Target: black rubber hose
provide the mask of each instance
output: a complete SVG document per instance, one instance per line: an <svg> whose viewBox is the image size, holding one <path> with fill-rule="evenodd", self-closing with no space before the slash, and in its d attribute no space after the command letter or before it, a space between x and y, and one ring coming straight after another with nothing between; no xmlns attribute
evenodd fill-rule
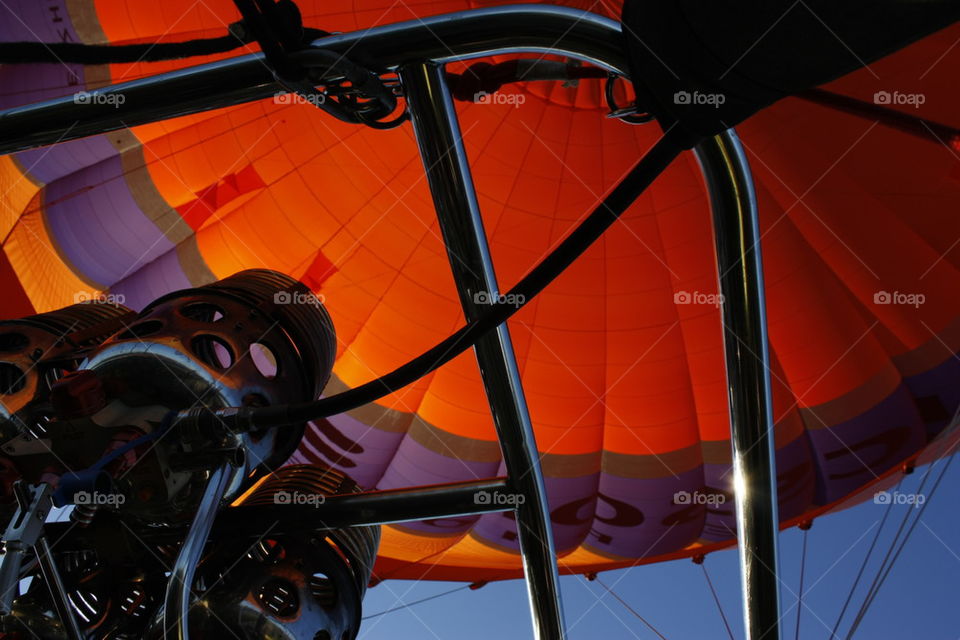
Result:
<svg viewBox="0 0 960 640"><path fill-rule="evenodd" d="M421 355L383 376L341 393L312 402L263 408L191 409L177 414L177 422L183 427L214 433L225 428L242 432L304 422L334 415L360 407L387 395L413 382L448 362L475 344L479 338L503 323L540 292L567 268L611 226L676 157L683 149L668 131L607 196L588 217L506 294L512 300L520 300L522 304L493 304L487 313L466 325Z"/></svg>

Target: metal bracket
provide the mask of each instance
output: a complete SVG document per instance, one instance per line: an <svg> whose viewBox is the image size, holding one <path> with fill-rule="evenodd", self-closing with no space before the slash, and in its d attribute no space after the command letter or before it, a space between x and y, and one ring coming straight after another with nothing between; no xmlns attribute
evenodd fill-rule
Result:
<svg viewBox="0 0 960 640"><path fill-rule="evenodd" d="M14 486L18 507L4 534L4 552L0 562L0 615L5 616L12 613L24 558L29 550L34 551L55 607L70 640L81 640L82 636L58 570L52 558L50 545L44 536L44 523L52 507L52 487L44 482L29 489L23 481L17 481Z"/></svg>

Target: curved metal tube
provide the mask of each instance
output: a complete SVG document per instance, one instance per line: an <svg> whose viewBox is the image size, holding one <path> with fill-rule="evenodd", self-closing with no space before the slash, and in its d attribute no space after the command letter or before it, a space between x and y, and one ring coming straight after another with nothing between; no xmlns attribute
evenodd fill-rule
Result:
<svg viewBox="0 0 960 640"><path fill-rule="evenodd" d="M312 46L348 56L353 60L386 71L408 62L457 60L513 52L549 52L588 61L618 73L627 73L619 23L585 11L546 5L514 5L446 14L327 37L315 41ZM122 96L122 100L96 100L76 105L73 95L47 101L0 111L0 155L165 119L263 99L285 90L275 79L261 53L198 66L90 91L93 95ZM297 54L304 65L310 65L310 50Z"/></svg>
<svg viewBox="0 0 960 640"><path fill-rule="evenodd" d="M713 204L722 292L727 297L724 318L734 454L738 477L746 490L737 505L744 575L746 616L751 639L775 628L779 607L776 585L776 533L777 519L773 469L769 379L763 366L767 364L766 334L756 212L747 164L734 134L729 132L701 144L697 151ZM313 42L313 46L344 55L381 71L391 71L402 65L453 61L504 53L549 52L592 63L623 75L628 75L619 23L584 11L548 5L514 5L449 14L327 37ZM97 90L96 94L123 95L123 101L102 100L89 104L75 104L71 96L0 112L0 155L169 118L259 100L282 90L259 54L194 67ZM193 544L184 546L176 566L179 589L167 590L167 617L171 621L178 611L184 623L193 566L181 566L181 560L199 553L196 540L205 540L219 500L208 500L225 481L222 469L213 479L190 534ZM758 355L754 362L737 347L740 340ZM315 63L309 50L299 53L303 65ZM513 395L511 402L522 401L522 395Z"/></svg>
<svg viewBox="0 0 960 640"><path fill-rule="evenodd" d="M446 83L444 66L434 63L422 63L401 67L400 77L406 91L414 129L454 277L466 319L472 321L484 312L481 296L494 301L499 295L497 280L452 97ZM526 498L516 507L517 532L533 615L535 637L544 640L562 640L565 636L556 553L540 459L508 327L505 323L476 342L475 352L496 428L509 481L514 490Z"/></svg>
<svg viewBox="0 0 960 640"><path fill-rule="evenodd" d="M221 502L239 470L227 462L212 472L191 527L184 541L170 574L166 590L162 622L163 626L163 637L167 639L188 640L190 596L196 568L200 560L215 518L219 510Z"/></svg>
<svg viewBox="0 0 960 640"><path fill-rule="evenodd" d="M778 640L780 616L778 566L778 513L770 368L757 202L749 167L738 138L731 129L702 143L695 149L710 193L719 273L731 427L731 438L736 499L737 531L742 576L744 616L748 640Z"/></svg>

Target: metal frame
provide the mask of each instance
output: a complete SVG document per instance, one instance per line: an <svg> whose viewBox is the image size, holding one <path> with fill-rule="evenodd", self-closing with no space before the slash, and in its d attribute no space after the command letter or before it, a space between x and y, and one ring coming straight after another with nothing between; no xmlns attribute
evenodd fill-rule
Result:
<svg viewBox="0 0 960 640"><path fill-rule="evenodd" d="M710 194L721 293L723 297L722 314L731 426L731 439L745 627L749 639L778 640L780 615L778 565L778 540L779 524L769 356L758 212L752 178L741 144L733 130L699 144L696 151Z"/></svg>
<svg viewBox="0 0 960 640"><path fill-rule="evenodd" d="M428 62L401 67L400 73L422 158L465 317L470 322L484 313L482 300L497 301L500 293L452 97L446 82L444 66ZM543 476L532 425L507 324L501 324L496 331L485 335L475 344L475 352L500 442L502 455L513 489L527 498L516 509L518 540L523 559L536 636L542 638L563 638L565 631L559 588L559 574Z"/></svg>
<svg viewBox="0 0 960 640"><path fill-rule="evenodd" d="M188 616L195 572L208 540L210 530L220 509L222 502L234 480L240 475L240 469L229 462L225 462L212 471L192 524L184 540L170 573L166 589L163 616L163 637L189 640Z"/></svg>
<svg viewBox="0 0 960 640"><path fill-rule="evenodd" d="M456 13L326 37L312 43L314 47L350 56L353 61L384 71L398 71L408 93L409 108L466 318L477 317L476 293L497 294L497 285L457 119L443 73L444 63L503 53L556 53L592 63L624 76L628 75L619 23L587 12L547 5L516 5ZM697 150L712 202L723 305L724 338L730 405L747 638L779 639L776 549L777 518L770 391L757 211L748 166L734 134L729 132L701 144ZM362 525L510 510L508 506L469 504L470 492L509 489L527 497L517 514L519 537L537 639L560 640L564 635L555 550L537 449L507 328L503 326L475 346L509 478L330 499L325 512L342 525ZM78 106L68 97L0 112L0 153L9 153L163 119L262 99L283 90L259 54L198 66L94 91L99 94L124 94L123 103L108 99ZM311 65L311 50L297 54L301 64ZM190 585L184 580L179 586L182 598ZM340 511L329 508L343 501Z"/></svg>

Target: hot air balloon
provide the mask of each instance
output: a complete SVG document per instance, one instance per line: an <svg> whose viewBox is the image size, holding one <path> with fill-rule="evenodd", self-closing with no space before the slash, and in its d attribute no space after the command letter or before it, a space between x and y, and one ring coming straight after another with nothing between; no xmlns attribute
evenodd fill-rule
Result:
<svg viewBox="0 0 960 640"><path fill-rule="evenodd" d="M438 222L413 127L374 128L328 118L299 93L280 91L269 97L145 123L0 156L2 318L17 318L107 297L140 312L174 291L198 288L250 269L275 270L303 283L329 312L338 339L327 398L377 378L428 350L468 321L450 264L468 273L476 265L448 250L450 229ZM780 527L790 527L855 502L911 465L951 450L943 435L960 407L959 311L952 294L960 285L957 149L955 26L811 93L783 100L737 126L760 211ZM598 241L534 299L517 299L492 288L470 291L475 305L521 307L507 323L537 448L560 573L588 573L701 554L737 543L722 309L709 194L696 154L683 153ZM500 83L489 74L516 56L502 54L448 65L445 78L468 93L455 108L497 279L506 292L571 232L663 134L635 114L603 117L636 97L633 88L595 65L554 54L541 55L540 66L569 77L530 81L522 70ZM372 492L508 476L477 358L466 352L407 386L356 409L312 421L287 465L320 465ZM0 25L0 40L132 45L220 38L239 17L233 2L132 4L101 0L83 4L12 2L17 18ZM523 576L520 535L511 511L384 525L372 579L497 580ZM240 50L175 60L123 63L2 65L4 110L64 96L100 108L122 106L123 95L96 91L257 50L252 37ZM341 4L299 1L304 24L335 35L500 3L430 2ZM679 91L674 100L710 106L710 94ZM579 7L617 18L621 7ZM518 496L492 492L479 499L516 501Z"/></svg>

